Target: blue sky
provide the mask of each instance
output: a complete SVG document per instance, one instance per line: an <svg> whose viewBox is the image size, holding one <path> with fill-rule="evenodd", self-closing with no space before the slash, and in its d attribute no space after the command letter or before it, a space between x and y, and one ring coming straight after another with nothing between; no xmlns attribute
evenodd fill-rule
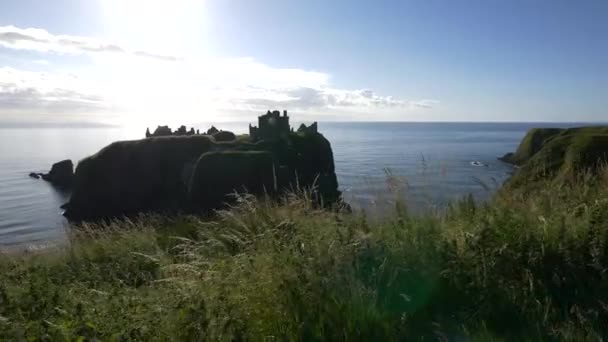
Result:
<svg viewBox="0 0 608 342"><path fill-rule="evenodd" d="M0 121L90 121L130 123L165 121L239 120L256 112L282 107L312 120L460 121L607 121L608 109L608 1L517 0L453 1L357 1L101 0L20 0L0 3Z"/></svg>

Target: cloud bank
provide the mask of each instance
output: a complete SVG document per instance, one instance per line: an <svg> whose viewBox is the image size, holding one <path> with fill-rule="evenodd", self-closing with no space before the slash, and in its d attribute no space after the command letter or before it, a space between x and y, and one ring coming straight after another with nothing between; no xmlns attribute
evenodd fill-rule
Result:
<svg viewBox="0 0 608 342"><path fill-rule="evenodd" d="M25 116L35 113L84 115L94 113L134 115L135 119L143 117L161 119L169 117L181 120L194 120L206 115L230 119L222 116L231 113L264 112L269 109L286 109L304 114L324 115L334 118L336 113L347 113L352 116L343 119L354 119L357 114L381 118L400 119L396 115L409 111L433 108L439 104L437 100L425 99L408 100L379 94L370 89L342 89L333 87L329 73L295 68L276 68L249 58L212 59L199 57L181 58L159 55L111 44L106 44L90 38L50 34L46 30L30 28L22 29L11 26L0 27L0 46L8 49L37 51L39 55L31 63L47 70L43 72L4 67L0 68L0 115L10 113ZM92 57L90 66L76 71L56 70L43 57L49 53L63 55L88 55Z"/></svg>
<svg viewBox="0 0 608 342"><path fill-rule="evenodd" d="M173 56L168 56L142 51L131 51L118 45L102 42L92 38L64 35L53 35L43 29L35 28L18 28L14 26L0 26L0 46L12 49L37 51L39 52L75 55L82 54L107 53L114 54L129 54L141 57L152 58L165 61L176 61L180 58Z"/></svg>
<svg viewBox="0 0 608 342"><path fill-rule="evenodd" d="M102 96L86 91L86 87L82 86L75 75L61 75L43 72L31 72L19 70L3 66L0 70L0 113L20 112L25 113L31 112L68 113L78 113L97 112L110 109L110 105L103 100Z"/></svg>

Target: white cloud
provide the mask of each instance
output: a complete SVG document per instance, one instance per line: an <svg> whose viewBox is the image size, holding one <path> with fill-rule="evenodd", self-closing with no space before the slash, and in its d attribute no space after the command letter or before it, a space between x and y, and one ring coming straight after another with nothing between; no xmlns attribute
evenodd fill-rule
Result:
<svg viewBox="0 0 608 342"><path fill-rule="evenodd" d="M92 92L87 92L86 88L76 76L67 74L62 75L54 73L22 71L3 66L0 70L0 113L19 115L51 113L77 113L84 114L92 112L97 112L110 109L111 105L105 102L102 97Z"/></svg>
<svg viewBox="0 0 608 342"><path fill-rule="evenodd" d="M403 118L402 113L412 110L424 110L438 105L439 101L426 99L408 100L381 95L369 89L341 89L332 86L330 75L324 72L294 68L276 68L248 58L213 59L196 57L182 59L135 50L82 37L53 35L42 29L22 29L12 26L0 27L0 46L12 49L26 49L44 53L67 54L89 54L93 65L70 72L60 71L34 72L0 67L0 116L4 113L42 112L51 114L61 112L65 114L106 113L110 115L122 115L132 122L172 119L179 122L216 119L231 119L224 116L239 112L264 112L269 109L286 109L306 115L325 115L334 117L336 113L347 113L394 119Z"/></svg>
<svg viewBox="0 0 608 342"><path fill-rule="evenodd" d="M35 28L18 28L14 26L0 26L0 46L11 49L38 51L39 52L48 52L73 55L102 53L117 54L130 54L135 56L151 58L168 61L175 61L180 59L174 56L168 56L142 51L132 51L115 44L103 42L95 39L84 37L64 35L54 35L43 29Z"/></svg>
<svg viewBox="0 0 608 342"><path fill-rule="evenodd" d="M382 96L369 89L352 90L335 88L330 83L331 78L329 74L322 72L298 69L274 68L249 58L214 60L189 60L187 70L197 72L189 75L195 78L196 88L205 85L213 87L206 91L215 102L229 109L264 111L270 108L286 108L304 111L326 111L338 109L366 111L373 110L406 110L424 108L431 108L438 105L440 101L432 100L417 100L413 101L400 99L389 96Z"/></svg>
<svg viewBox="0 0 608 342"><path fill-rule="evenodd" d="M399 109L430 108L439 102L430 100L414 101L399 100L389 96L380 96L369 90L348 90L325 87L314 88L310 87L270 88L249 87L225 97L224 101L235 104L238 109L238 105L242 105L246 108L260 110L266 108L283 107L301 110L336 109Z"/></svg>
<svg viewBox="0 0 608 342"><path fill-rule="evenodd" d="M420 108L432 108L438 105L440 101L428 99L422 99L424 100L414 101L411 102L412 106Z"/></svg>

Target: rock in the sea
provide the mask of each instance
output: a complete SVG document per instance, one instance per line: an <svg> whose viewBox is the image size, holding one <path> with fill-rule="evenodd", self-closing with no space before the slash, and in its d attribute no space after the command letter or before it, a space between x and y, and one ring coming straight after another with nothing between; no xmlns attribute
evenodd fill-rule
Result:
<svg viewBox="0 0 608 342"><path fill-rule="evenodd" d="M206 135L155 137L134 141L115 142L96 154L81 161L77 167L72 195L66 207L65 216L73 220L90 220L123 216L144 212L207 212L231 201L230 193L246 191L256 195L266 193L274 195L290 189L315 187L314 196L325 206L341 200L334 168L333 155L329 141L318 133L304 135L292 133L279 140L252 143L247 139L216 142L213 137Z"/></svg>
<svg viewBox="0 0 608 342"><path fill-rule="evenodd" d="M71 160L64 160L57 163L53 164L51 169L49 173L40 175L42 178L56 186L63 187L71 187L73 183L74 179L74 169L73 164Z"/></svg>
<svg viewBox="0 0 608 342"><path fill-rule="evenodd" d="M33 172L29 174L29 177L36 179L40 179L40 178L42 174Z"/></svg>

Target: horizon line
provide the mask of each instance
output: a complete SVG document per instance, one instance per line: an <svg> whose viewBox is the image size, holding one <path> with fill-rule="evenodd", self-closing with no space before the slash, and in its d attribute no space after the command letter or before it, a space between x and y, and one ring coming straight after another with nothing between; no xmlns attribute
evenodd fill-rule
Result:
<svg viewBox="0 0 608 342"><path fill-rule="evenodd" d="M399 124L407 123L416 124L537 124L608 124L608 120L604 121L452 121L424 121L412 120L408 121L378 120L369 121L363 120L326 120L322 121L316 120L298 120L295 122L311 122L328 123L332 124L337 123L359 123L363 124L384 123L388 124L392 123ZM55 128L121 128L131 126L126 124L114 124L99 122L82 122L60 123L54 123L48 122L44 123L22 122L0 122L0 129ZM212 120L208 121L202 121L186 124L186 126L215 123L237 124L251 122L247 120L229 120L223 121Z"/></svg>

